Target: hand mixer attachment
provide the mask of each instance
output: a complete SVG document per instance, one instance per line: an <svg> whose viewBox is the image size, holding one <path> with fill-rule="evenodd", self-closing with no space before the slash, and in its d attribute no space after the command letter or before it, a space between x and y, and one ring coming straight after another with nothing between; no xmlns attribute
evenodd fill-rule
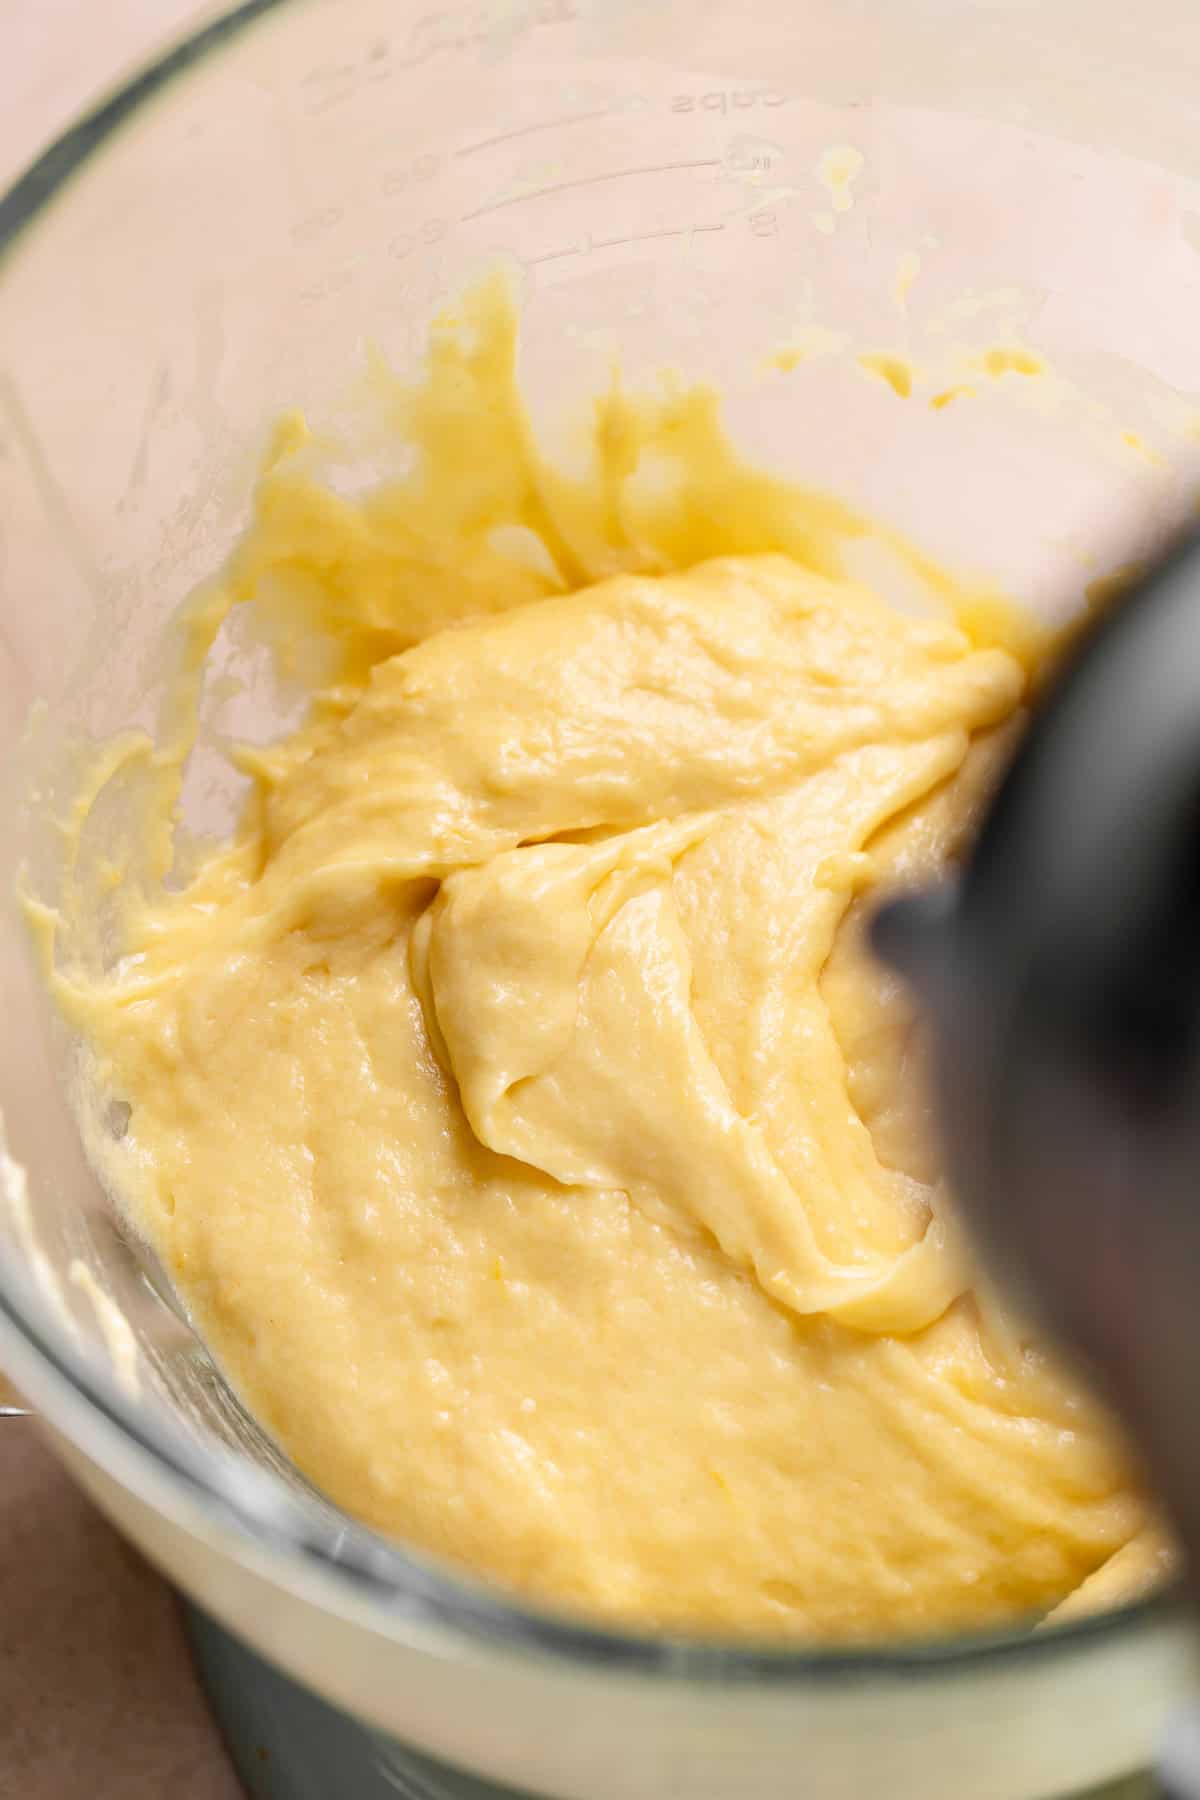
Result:
<svg viewBox="0 0 1200 1800"><path fill-rule="evenodd" d="M943 889L894 899L874 919L874 942L882 957L911 981L931 1019L937 1100L949 1169L968 1221L995 1267L1083 1360L1128 1424L1191 1557L1194 1589L1200 1566L1200 541L1178 547L1073 653L1039 708L961 874Z"/></svg>

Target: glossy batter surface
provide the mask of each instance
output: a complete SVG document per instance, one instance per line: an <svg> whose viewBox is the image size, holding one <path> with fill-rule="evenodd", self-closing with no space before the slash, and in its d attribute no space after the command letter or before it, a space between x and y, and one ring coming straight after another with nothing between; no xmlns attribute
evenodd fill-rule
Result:
<svg viewBox="0 0 1200 1800"><path fill-rule="evenodd" d="M300 426L280 436L249 534L222 583L188 615L190 669L234 605L250 606L286 663L321 671L309 722L274 748L241 754L255 793L236 843L206 856L180 895L145 888L121 916L121 961L102 972L71 951L71 906L58 921L58 993L91 1048L94 1093L129 1106L128 1129L105 1163L250 1407L321 1487L371 1524L546 1600L641 1624L832 1640L978 1625L1054 1607L1138 1537L1145 1510L1107 1423L993 1305L979 1298L934 1163L908 1007L862 946L864 898L876 884L929 877L968 832L1015 728L1026 668L979 607L926 567L961 622L904 616L845 575L841 550L870 530L844 508L747 471L720 438L712 396L682 389L642 402L615 391L598 411L593 474L571 485L540 462L515 392L511 317L492 290L436 334L427 382L394 395L395 423L422 451L414 474L353 501L314 477ZM117 756L150 772L165 835L188 729L163 751L134 743ZM636 478L650 452L673 459L674 480L643 493Z"/></svg>

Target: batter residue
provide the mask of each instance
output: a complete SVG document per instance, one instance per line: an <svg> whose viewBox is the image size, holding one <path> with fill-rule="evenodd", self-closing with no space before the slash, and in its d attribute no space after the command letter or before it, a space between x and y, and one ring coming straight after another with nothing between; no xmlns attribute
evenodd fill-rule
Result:
<svg viewBox="0 0 1200 1800"><path fill-rule="evenodd" d="M425 381L389 389L393 428L419 452L410 473L354 500L328 486L301 421L281 431L258 491L254 522L221 583L188 610L174 734L159 748L134 739L111 752L105 775L151 797L155 871L164 872L197 670L231 607L249 607L286 668L319 672L308 722L273 748L238 753L255 789L235 843L209 852L177 893L120 866L119 960L88 954L89 877L82 861L46 928L57 994L88 1045L96 1104L126 1103L129 1129L103 1160L227 1371L255 1412L320 1487L371 1524L539 1597L624 1621L748 1634L842 1639L978 1625L1053 1608L1138 1538L1145 1510L1107 1421L977 1293L934 1162L907 1005L863 949L864 896L878 883L928 877L968 832L1017 724L1029 649L991 608L845 507L745 467L722 436L714 396L675 384L640 399L615 387L596 407L592 474L568 480L541 458L516 390L513 312L493 284L436 327ZM954 616L907 618L846 576L848 547L873 536Z"/></svg>

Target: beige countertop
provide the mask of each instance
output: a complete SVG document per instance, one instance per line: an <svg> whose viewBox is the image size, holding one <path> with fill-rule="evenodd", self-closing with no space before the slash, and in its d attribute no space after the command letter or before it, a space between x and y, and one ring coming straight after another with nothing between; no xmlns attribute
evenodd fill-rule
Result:
<svg viewBox="0 0 1200 1800"><path fill-rule="evenodd" d="M225 1757L192 1672L171 1591L105 1523L63 1474L33 1426L25 1421L0 1421L0 1586L3 1626L0 1632L0 1794L33 1800L234 1800L242 1793Z"/></svg>
<svg viewBox="0 0 1200 1800"><path fill-rule="evenodd" d="M37 1800L235 1800L241 1794L195 1683L170 1590L105 1524L59 1469L32 1422L0 1419L0 1795ZM193 0L0 0L0 183L6 184L96 94L168 37L198 9Z"/></svg>

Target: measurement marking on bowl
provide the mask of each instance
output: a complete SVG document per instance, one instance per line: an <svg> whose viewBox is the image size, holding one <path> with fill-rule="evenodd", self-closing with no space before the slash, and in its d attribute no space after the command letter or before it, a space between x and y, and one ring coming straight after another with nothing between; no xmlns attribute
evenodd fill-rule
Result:
<svg viewBox="0 0 1200 1800"><path fill-rule="evenodd" d="M727 228L724 222L663 229L617 237L600 239L590 235L570 245L543 253L527 259L527 266L532 267L566 258L573 255L582 255L601 250L629 246L644 242L683 238L693 239L699 235L723 232Z"/></svg>
<svg viewBox="0 0 1200 1800"><path fill-rule="evenodd" d="M723 231L726 227L722 223L714 225L669 228L611 238L592 240L592 248L599 249L622 247L643 242L691 236L697 232Z"/></svg>
<svg viewBox="0 0 1200 1800"><path fill-rule="evenodd" d="M612 109L607 106L591 111L547 120L513 129L463 147L455 152L456 158L463 159L512 141L545 131L564 128L609 117Z"/></svg>
<svg viewBox="0 0 1200 1800"><path fill-rule="evenodd" d="M721 158L710 158L610 171L583 177L510 196L487 204L462 215L460 223L465 223L515 205L611 181L691 170L719 168L723 166Z"/></svg>
<svg viewBox="0 0 1200 1800"><path fill-rule="evenodd" d="M409 30L403 52L395 60L395 68L413 69L439 53L461 53L470 49L503 48L511 50L540 28L574 22L579 16L573 0L540 0L538 5L515 5L507 0L503 4L427 13L417 19Z"/></svg>
<svg viewBox="0 0 1200 1800"><path fill-rule="evenodd" d="M426 153L416 159L383 172L379 190L388 197L407 192L411 186L432 181L443 165L444 158L435 154Z"/></svg>
<svg viewBox="0 0 1200 1800"><path fill-rule="evenodd" d="M594 239L591 248L600 249L622 247L639 242L667 239L687 235L687 228L669 228L645 233L631 234L614 238Z"/></svg>

